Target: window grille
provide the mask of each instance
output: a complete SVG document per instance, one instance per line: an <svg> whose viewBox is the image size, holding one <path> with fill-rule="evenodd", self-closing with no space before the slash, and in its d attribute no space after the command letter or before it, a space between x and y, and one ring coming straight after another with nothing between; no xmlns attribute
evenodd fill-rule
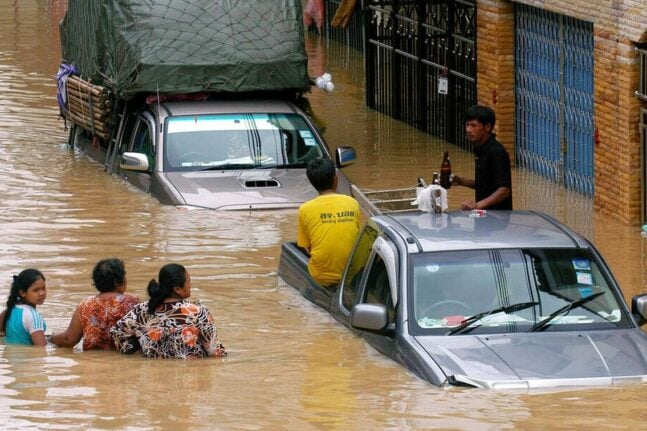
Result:
<svg viewBox="0 0 647 431"><path fill-rule="evenodd" d="M636 96L641 99L647 101L647 47L643 48L638 48L637 46L636 50L639 54L640 58L640 65L639 86L636 92Z"/></svg>

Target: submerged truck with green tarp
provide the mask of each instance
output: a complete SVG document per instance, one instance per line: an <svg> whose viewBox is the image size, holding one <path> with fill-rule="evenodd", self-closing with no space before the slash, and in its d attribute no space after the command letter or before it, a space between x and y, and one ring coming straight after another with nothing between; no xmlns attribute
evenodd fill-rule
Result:
<svg viewBox="0 0 647 431"><path fill-rule="evenodd" d="M316 195L305 176L305 162L314 157L333 157L311 119L305 94L310 90L301 0L69 0L67 12L60 24L62 63L58 75L58 98L62 116L71 123L70 144L79 147L105 164L106 170L120 174L164 203L220 209L292 208ZM356 159L352 149L340 148L337 152L337 167L351 163ZM341 175L342 192L350 193L347 180Z"/></svg>
<svg viewBox="0 0 647 431"><path fill-rule="evenodd" d="M181 94L198 92L231 93L267 91L279 91L306 92L310 86L304 40L301 4L299 0L156 0L69 0L67 12L60 25L61 43L63 61L76 66L82 77L97 84L107 87L119 98L129 99L140 93L164 93Z"/></svg>

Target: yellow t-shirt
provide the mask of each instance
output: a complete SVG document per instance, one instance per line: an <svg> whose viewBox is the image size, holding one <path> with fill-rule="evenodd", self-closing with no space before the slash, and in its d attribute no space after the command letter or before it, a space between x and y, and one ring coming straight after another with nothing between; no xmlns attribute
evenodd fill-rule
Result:
<svg viewBox="0 0 647 431"><path fill-rule="evenodd" d="M356 239L359 229L360 208L358 202L350 196L333 193L321 195L301 205L298 212L298 224L297 245L309 250L311 256L308 265L309 273L316 281L324 286L339 282L348 258Z"/></svg>

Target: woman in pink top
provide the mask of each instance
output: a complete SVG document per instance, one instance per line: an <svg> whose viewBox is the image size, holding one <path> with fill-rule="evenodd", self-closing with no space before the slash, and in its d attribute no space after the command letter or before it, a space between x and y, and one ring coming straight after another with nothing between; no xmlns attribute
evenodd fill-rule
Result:
<svg viewBox="0 0 647 431"><path fill-rule="evenodd" d="M74 347L83 337L83 350L98 349L110 350L115 348L110 332L110 328L140 301L137 297L126 293L127 282L124 264L120 259L110 258L99 261L93 270L92 277L95 287L100 293L82 300L74 313L67 330L61 333L53 335L50 340L55 344L62 347Z"/></svg>

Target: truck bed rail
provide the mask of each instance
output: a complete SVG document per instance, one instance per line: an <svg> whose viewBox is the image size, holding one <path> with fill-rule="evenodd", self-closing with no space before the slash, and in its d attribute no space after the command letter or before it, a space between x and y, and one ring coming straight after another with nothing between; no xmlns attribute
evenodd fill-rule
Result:
<svg viewBox="0 0 647 431"><path fill-rule="evenodd" d="M351 184L351 194L359 203L361 207L370 215L375 215L416 210L417 208L414 201L416 200L416 186L401 188L376 190L366 189L361 189L354 184Z"/></svg>

